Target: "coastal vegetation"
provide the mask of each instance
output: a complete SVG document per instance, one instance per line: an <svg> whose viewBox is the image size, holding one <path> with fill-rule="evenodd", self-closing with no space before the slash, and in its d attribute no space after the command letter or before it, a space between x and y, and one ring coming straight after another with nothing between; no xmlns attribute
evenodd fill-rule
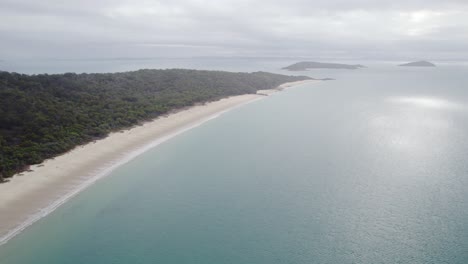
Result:
<svg viewBox="0 0 468 264"><path fill-rule="evenodd" d="M140 70L131 72L100 74L77 74L73 73L29 75L5 72L0 72L0 181L26 169L30 166L68 151L76 146L104 137L109 133L136 125L144 121L153 119L174 110L231 96L256 93L257 90L271 89L288 82L310 79L304 76L288 76L263 72L243 73L173 69L166 70Z"/></svg>
<svg viewBox="0 0 468 264"><path fill-rule="evenodd" d="M283 69L291 71L304 71L310 69L355 69L364 68L364 66L359 64L353 65L349 64L331 63L313 62L305 61L303 62L299 62L286 67L282 68Z"/></svg>

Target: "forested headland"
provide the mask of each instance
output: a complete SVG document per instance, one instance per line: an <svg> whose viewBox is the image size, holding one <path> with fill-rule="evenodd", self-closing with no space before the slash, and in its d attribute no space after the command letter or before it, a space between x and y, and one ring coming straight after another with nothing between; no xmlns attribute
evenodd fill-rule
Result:
<svg viewBox="0 0 468 264"><path fill-rule="evenodd" d="M26 169L31 165L40 163L45 160L66 152L79 145L105 137L108 133L136 125L144 121L156 118L173 110L230 96L253 93L258 90L271 89L287 82L311 79L304 76L288 76L263 72L243 73L174 69L167 70L142 70L130 72L101 74L73 74L75 73L29 75L14 73L0 72L0 181Z"/></svg>

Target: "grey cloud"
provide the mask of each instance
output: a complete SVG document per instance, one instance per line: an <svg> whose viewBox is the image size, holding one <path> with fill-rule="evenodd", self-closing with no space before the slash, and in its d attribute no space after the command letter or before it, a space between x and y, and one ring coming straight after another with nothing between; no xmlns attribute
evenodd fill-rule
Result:
<svg viewBox="0 0 468 264"><path fill-rule="evenodd" d="M239 0L221 0L217 1L197 0L152 1L148 0L93 0L70 1L48 0L43 1L27 0L0 0L0 13L2 20L1 27L0 58L52 57L57 58L92 57L159 56L234 55L281 56L308 56L315 57L338 56L349 58L382 58L408 56L437 58L444 59L467 53L468 5L465 0L401 0L387 1L365 0L287 0L259 0L255 1Z"/></svg>

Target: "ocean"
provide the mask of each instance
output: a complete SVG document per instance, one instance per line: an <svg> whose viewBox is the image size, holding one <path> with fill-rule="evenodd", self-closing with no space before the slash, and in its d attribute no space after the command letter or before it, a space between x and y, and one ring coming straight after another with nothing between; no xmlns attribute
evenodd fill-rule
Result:
<svg viewBox="0 0 468 264"><path fill-rule="evenodd" d="M42 219L0 248L0 264L160 263L204 263L259 263L468 263L468 66L445 64L435 68L402 68L389 63L371 63L368 68L357 70L316 70L292 73L321 78L330 77L336 81L303 84L235 109L178 136L126 163L46 217ZM131 66L119 61L120 66L112 69L101 66L72 65L66 70L82 72L130 70L140 68L189 68L246 71L261 70L289 74L279 69L290 64L285 60L212 60L151 61ZM42 72L35 65L15 69L29 74ZM14 70L10 63L4 70Z"/></svg>

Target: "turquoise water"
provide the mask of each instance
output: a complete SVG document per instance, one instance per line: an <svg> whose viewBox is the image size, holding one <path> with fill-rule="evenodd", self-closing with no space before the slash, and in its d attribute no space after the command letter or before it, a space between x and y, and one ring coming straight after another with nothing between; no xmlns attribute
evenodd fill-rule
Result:
<svg viewBox="0 0 468 264"><path fill-rule="evenodd" d="M468 76L466 67L445 66L433 69L396 68L384 64L357 71L309 71L310 76L337 77L337 81L303 85L231 111L151 150L113 172L112 176L99 182L0 248L0 264L155 263L376 263L468 263Z"/></svg>

